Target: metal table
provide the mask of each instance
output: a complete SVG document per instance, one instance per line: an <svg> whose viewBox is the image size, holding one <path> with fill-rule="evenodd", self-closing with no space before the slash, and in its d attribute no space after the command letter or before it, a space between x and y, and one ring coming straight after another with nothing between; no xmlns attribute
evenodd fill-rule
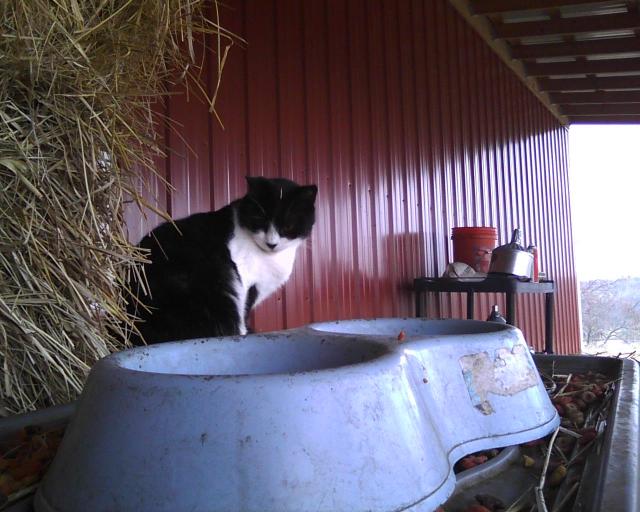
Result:
<svg viewBox="0 0 640 512"><path fill-rule="evenodd" d="M427 303L427 292L443 292L466 293L467 305L467 319L474 319L474 293L506 293L506 319L508 324L515 325L516 307L515 295L521 293L541 293L545 295L545 353L553 354L554 302L555 285L553 281L549 280L537 282L519 280L517 277L488 277L481 279L469 279L461 280L449 278L440 278L420 277L415 279L413 287L415 295L416 316L420 317Z"/></svg>

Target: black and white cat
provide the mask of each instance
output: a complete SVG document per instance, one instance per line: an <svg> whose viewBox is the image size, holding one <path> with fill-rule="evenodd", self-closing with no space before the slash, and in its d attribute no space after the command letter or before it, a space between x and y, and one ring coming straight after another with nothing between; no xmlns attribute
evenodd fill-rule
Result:
<svg viewBox="0 0 640 512"><path fill-rule="evenodd" d="M247 334L247 316L252 308L270 295L286 282L292 271L297 249L310 234L315 220L315 200L318 188L314 185L300 186L290 180L278 178L247 177L248 191L245 196L214 212L195 214L177 221L160 225L143 238L139 245L150 250L150 263L144 265L149 293L138 283L132 283L129 290L137 296L129 301L129 312L138 318L137 326L146 343L215 336ZM133 339L138 345L141 340Z"/></svg>

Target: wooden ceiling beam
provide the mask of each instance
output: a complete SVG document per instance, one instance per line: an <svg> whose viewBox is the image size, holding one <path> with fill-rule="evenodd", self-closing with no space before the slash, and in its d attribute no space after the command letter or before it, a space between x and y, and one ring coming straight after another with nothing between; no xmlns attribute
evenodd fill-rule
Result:
<svg viewBox="0 0 640 512"><path fill-rule="evenodd" d="M571 104L590 104L594 103L599 104L626 103L640 103L640 91L598 91L596 92L583 92L561 93L549 93L548 96L550 101L554 104L564 105Z"/></svg>
<svg viewBox="0 0 640 512"><path fill-rule="evenodd" d="M532 45L515 45L511 47L511 54L512 58L525 60L529 59L559 57L573 57L591 55L604 55L614 53L640 52L640 38L634 37L621 38L606 40L580 41L559 43Z"/></svg>
<svg viewBox="0 0 640 512"><path fill-rule="evenodd" d="M504 40L495 39L493 31L493 26L490 20L485 16L478 16L473 14L470 9L470 0L449 0L452 5L464 19L479 35L489 46L495 53L523 83L559 121L563 126L567 122L566 118L560 115L557 107L549 102L545 94L541 93L538 89L534 78L525 76L523 64L512 57L509 44Z"/></svg>
<svg viewBox="0 0 640 512"><path fill-rule="evenodd" d="M475 14L494 14L513 11L549 9L584 4L592 4L597 3L597 0L593 1L583 0L474 0L470 2L472 12Z"/></svg>
<svg viewBox="0 0 640 512"><path fill-rule="evenodd" d="M612 115L606 116L576 116L568 118L571 125L582 124L633 124L635 125L640 124L640 115L630 115L628 116Z"/></svg>
<svg viewBox="0 0 640 512"><path fill-rule="evenodd" d="M624 59L596 60L587 61L565 62L541 63L525 63L525 71L528 76L541 76L579 74L613 73L624 72L636 72L640 73L640 58L626 58Z"/></svg>
<svg viewBox="0 0 640 512"><path fill-rule="evenodd" d="M546 21L536 21L513 23L494 23L496 37L502 39L513 39L527 37L573 34L589 32L624 30L640 28L640 15L635 12L631 13L553 19Z"/></svg>
<svg viewBox="0 0 640 512"><path fill-rule="evenodd" d="M546 92L557 92L580 91L615 89L623 89L640 88L640 76L626 76L622 77L595 77L579 78L557 79L541 78L537 80L539 90Z"/></svg>
<svg viewBox="0 0 640 512"><path fill-rule="evenodd" d="M635 115L640 116L640 103L632 103L630 104L594 104L572 105L560 105L560 108L563 114L570 117L575 116L591 115L595 116L604 115Z"/></svg>
<svg viewBox="0 0 640 512"><path fill-rule="evenodd" d="M640 124L640 0L622 0L626 5L626 13L601 14L602 9L613 5L610 0L450 0L452 4L515 73L558 119L563 124ZM505 23L503 13L516 13L520 11L536 11L544 13L545 21L515 21L517 17L507 19L510 23ZM564 8L576 5L584 5L585 15L570 18ZM556 43L536 44L521 44L536 41L536 37L555 36ZM555 76L569 76L582 74L584 78L549 78ZM536 60L565 60L565 62L534 62ZM582 42L577 34L586 34Z"/></svg>

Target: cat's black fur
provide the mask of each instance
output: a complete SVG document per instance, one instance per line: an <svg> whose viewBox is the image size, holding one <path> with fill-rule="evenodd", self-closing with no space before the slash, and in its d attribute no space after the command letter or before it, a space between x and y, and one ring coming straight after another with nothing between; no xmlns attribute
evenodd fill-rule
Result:
<svg viewBox="0 0 640 512"><path fill-rule="evenodd" d="M275 258L278 248L266 247L266 241L261 245L252 246L252 235L259 236L273 224L283 245L308 238L315 220L314 204L317 190L316 185L300 186L286 179L247 178L248 191L245 196L214 212L196 214L174 222L161 224L141 240L139 246L150 251L145 269L150 295L144 294L139 282L132 282L129 288L138 298L129 297L129 313L139 318L136 326L147 343L215 336L243 334L240 329L258 298L262 301L261 282L247 283L246 298L238 299L238 283L242 278L230 252L230 243L238 229L243 230L237 240L244 240L252 258ZM141 340L133 333L131 342L139 345ZM244 301L240 310L238 300Z"/></svg>

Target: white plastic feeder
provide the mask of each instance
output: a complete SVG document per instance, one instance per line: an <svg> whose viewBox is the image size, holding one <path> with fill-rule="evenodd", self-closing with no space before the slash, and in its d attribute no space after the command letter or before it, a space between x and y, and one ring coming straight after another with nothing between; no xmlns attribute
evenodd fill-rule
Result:
<svg viewBox="0 0 640 512"><path fill-rule="evenodd" d="M325 323L276 333L173 343L138 348L107 357L94 366L59 451L35 498L36 512L165 511L361 511L433 510L452 493L455 483L452 464L465 453L523 442L544 436L558 425L559 419L546 394L520 330L499 324L460 320L382 319Z"/></svg>

